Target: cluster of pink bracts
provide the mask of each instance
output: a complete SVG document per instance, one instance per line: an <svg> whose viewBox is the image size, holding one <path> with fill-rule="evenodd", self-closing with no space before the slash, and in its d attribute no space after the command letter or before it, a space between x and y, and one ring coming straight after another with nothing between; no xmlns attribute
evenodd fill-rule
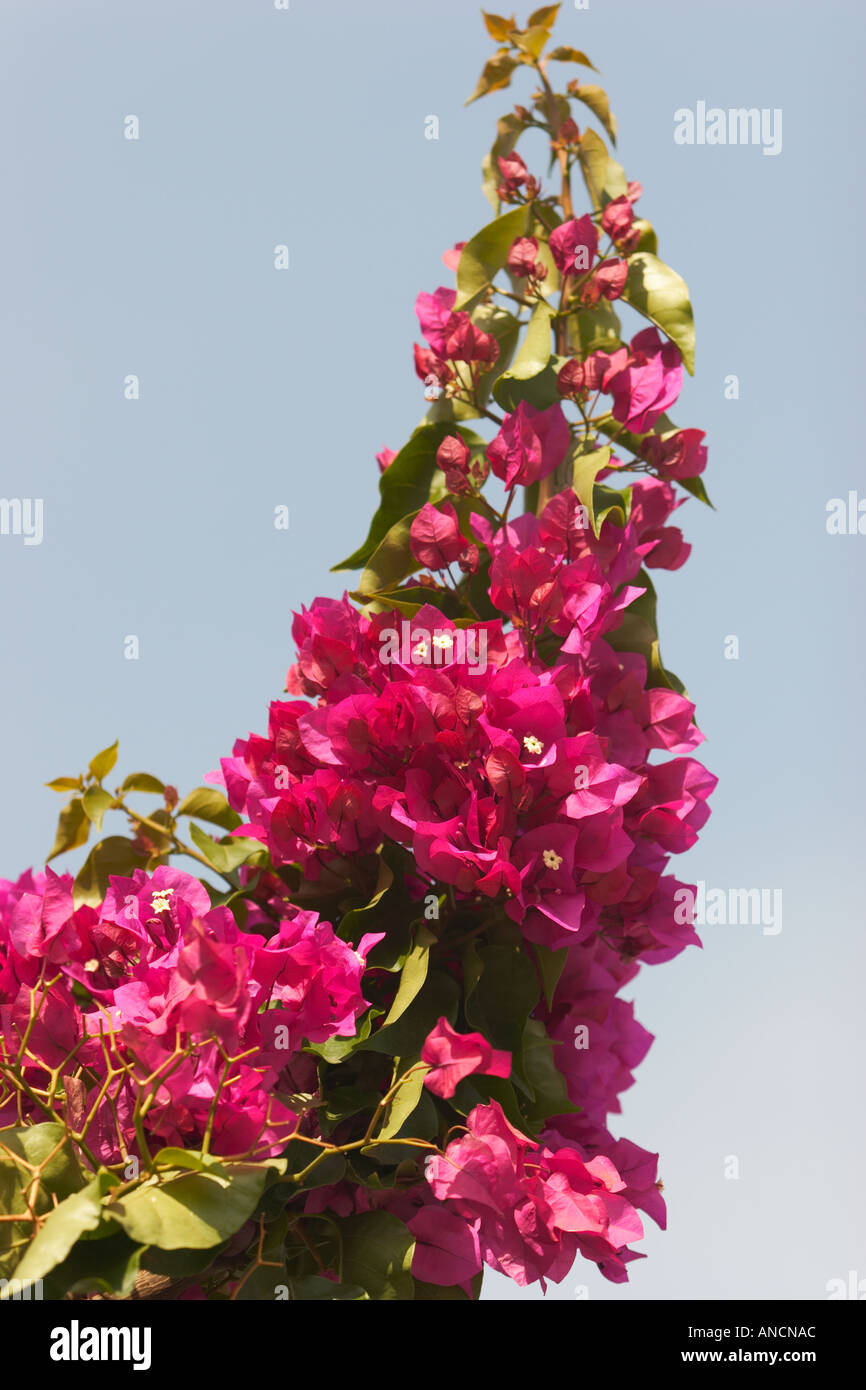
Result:
<svg viewBox="0 0 866 1390"><path fill-rule="evenodd" d="M609 643L641 588L641 566L679 568L690 550L668 519L679 504L671 480L700 473L706 457L698 430L648 439L644 455L660 475L635 478L627 524L607 520L596 538L570 488L555 495L542 512L499 525L474 511L468 537L451 502L424 506L411 527L415 560L439 573L454 562L470 575L489 564L489 600L501 616L466 628L427 605L407 621L396 612L365 616L344 598L318 599L294 619L297 661L288 673L286 699L271 704L268 734L238 741L221 769L230 805L245 819L236 833L262 841L275 868L292 864L313 883L339 858L373 853L389 840L412 853L411 895L448 890L455 904L482 909L497 902L531 945L568 953L551 1004L537 1006L575 1111L552 1119L536 1139L518 1132L495 1101L477 1106L415 1187L377 1191L346 1182L307 1194L306 1209L343 1215L382 1206L406 1222L416 1239L414 1272L429 1283L468 1285L483 1261L520 1282L563 1278L579 1252L620 1281L643 1230L637 1208L665 1223L654 1155L609 1132L608 1119L652 1040L619 994L643 963L664 963L698 938L674 896L685 886L667 870L670 855L690 848L705 820L715 779L690 755L702 740L690 701L664 685L648 687L646 659ZM73 908L72 877L48 872L0 883L0 1044L29 1087L0 1106L0 1126L40 1119L54 1079L82 1069L90 1082L72 1091L93 1159L116 1164L148 1145L208 1146L214 1154L260 1158L280 1153L299 1125L287 1096L317 1087L315 1061L302 1046L353 1035L365 1009L366 957L383 933L346 943L318 916L273 897L260 911L249 900L242 930L228 906L214 907L200 880L167 866L114 880L101 906ZM521 402L478 461L456 432L441 445L438 459L454 499L477 491L489 466L509 489L548 477L564 458L572 437L561 403L541 411ZM677 351L651 327L620 352L567 363L558 382L564 400L587 390L610 392L614 417L636 433L648 430L678 393L682 372ZM419 297L418 313L429 347L415 349L419 375L449 382L456 362L494 363L498 344L454 309L452 290ZM446 1099L468 1075L509 1076L512 1057L478 1033L459 1033L442 1017L423 1046L427 1088ZM565 222L549 240L560 270L592 264L599 239L590 218ZM608 230L628 250L636 185L607 210ZM543 277L535 238L518 238L508 264L514 275ZM598 294L617 297L623 280L616 261L599 263ZM502 176L521 181L514 156ZM538 651L553 635L556 659Z"/></svg>

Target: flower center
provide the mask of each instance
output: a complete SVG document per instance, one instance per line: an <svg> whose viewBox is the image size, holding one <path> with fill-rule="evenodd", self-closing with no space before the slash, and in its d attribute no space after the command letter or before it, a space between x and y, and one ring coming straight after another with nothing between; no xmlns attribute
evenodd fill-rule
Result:
<svg viewBox="0 0 866 1390"><path fill-rule="evenodd" d="M546 867L554 871L559 869L563 862L562 857L552 849L546 849L543 853L543 859Z"/></svg>
<svg viewBox="0 0 866 1390"><path fill-rule="evenodd" d="M526 750L531 754L538 755L543 752L543 743L534 735L530 734L523 737L523 744Z"/></svg>

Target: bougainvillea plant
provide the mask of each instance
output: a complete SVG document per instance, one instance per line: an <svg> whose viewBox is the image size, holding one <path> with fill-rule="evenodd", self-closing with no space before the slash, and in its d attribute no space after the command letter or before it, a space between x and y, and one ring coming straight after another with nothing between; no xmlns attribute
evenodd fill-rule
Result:
<svg viewBox="0 0 866 1390"><path fill-rule="evenodd" d="M643 191L608 153L617 125L583 52L549 45L558 5L537 8L526 26L485 14L496 49L471 99L506 87L526 69L536 90L501 120L483 172L495 219L442 257L456 283L418 295L415 367L428 412L401 450L380 452L380 501L364 544L337 568L361 570L354 591L295 614L296 657L264 732L239 740L208 783L185 796L149 774L133 773L109 791L117 745L96 755L85 774L49 784L68 796L50 858L85 844L107 814L126 816L128 832L99 839L76 876L49 867L0 886L0 1276L53 1298L126 1297L322 1300L478 1298L485 1264L521 1284L562 1280L580 1256L617 1282L640 1253L644 1216L665 1224L656 1156L608 1128L651 1040L621 995L642 964L661 965L698 940L670 857L695 843L715 780L692 755L702 739L689 698L660 658L651 569L679 569L690 551L671 515L691 496L705 502L703 433L668 418L693 359L693 317L685 283L658 256L655 230L636 210ZM550 158L533 173L517 148L523 137ZM557 92L553 72L580 72ZM582 208L573 203L578 174L587 192ZM639 325L625 342L620 314Z"/></svg>

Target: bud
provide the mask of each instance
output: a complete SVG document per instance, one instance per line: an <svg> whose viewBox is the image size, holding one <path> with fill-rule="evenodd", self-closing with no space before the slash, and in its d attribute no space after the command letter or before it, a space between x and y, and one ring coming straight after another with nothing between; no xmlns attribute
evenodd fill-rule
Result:
<svg viewBox="0 0 866 1390"><path fill-rule="evenodd" d="M166 785L164 789L164 799L167 810L171 811L178 804L179 798L179 794L176 788L171 785Z"/></svg>
<svg viewBox="0 0 866 1390"><path fill-rule="evenodd" d="M447 436L439 446L436 456L437 465L443 471L449 492L456 495L468 494L472 489L468 479L468 472L470 456L470 448L460 436Z"/></svg>

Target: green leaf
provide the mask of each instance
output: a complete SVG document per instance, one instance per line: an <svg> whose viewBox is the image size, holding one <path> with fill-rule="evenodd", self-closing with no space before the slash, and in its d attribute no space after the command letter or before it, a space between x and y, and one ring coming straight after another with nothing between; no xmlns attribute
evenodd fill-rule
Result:
<svg viewBox="0 0 866 1390"><path fill-rule="evenodd" d="M518 340L521 326L519 320L512 314L493 303L482 302L471 311L472 322L484 332L492 335L497 341L500 349L498 358L489 371L482 373L478 382L478 397L482 406L487 402L493 384L498 374L508 367ZM483 441L479 441L482 451L484 446Z"/></svg>
<svg viewBox="0 0 866 1390"><path fill-rule="evenodd" d="M678 677L664 667L661 657L657 625L657 594L648 573L641 569L634 582L645 589L644 593L632 601L622 614L621 622L613 631L606 633L605 639L616 651L631 651L640 653L646 659L648 672L646 684L648 688L665 687L684 695L688 693Z"/></svg>
<svg viewBox="0 0 866 1390"><path fill-rule="evenodd" d="M191 839L213 868L222 874L229 874L244 864L262 863L266 862L267 852L266 846L259 840L248 837L225 837L219 842L215 841L192 821L189 828Z"/></svg>
<svg viewBox="0 0 866 1390"><path fill-rule="evenodd" d="M702 479L699 475L691 478L677 479L677 482L692 495L705 504L715 509L710 499Z"/></svg>
<svg viewBox="0 0 866 1390"><path fill-rule="evenodd" d="M52 1270L47 1280L46 1293L49 1298L65 1298L67 1294L106 1293L119 1298L127 1298L133 1291L144 1251L143 1247L134 1243L121 1230L100 1239L81 1239L75 1244L67 1257Z"/></svg>
<svg viewBox="0 0 866 1390"><path fill-rule="evenodd" d="M593 64L583 52L571 46L560 46L548 53L547 58L558 61L569 62L575 62L588 67L594 71L598 71Z"/></svg>
<svg viewBox="0 0 866 1390"><path fill-rule="evenodd" d="M693 313L686 284L679 275L650 252L636 252L628 260L628 276L623 294L624 299L652 322L676 344L688 373L693 374L695 338Z"/></svg>
<svg viewBox="0 0 866 1390"><path fill-rule="evenodd" d="M419 993L427 977L430 946L435 943L436 937L423 925L419 930L415 943L408 956L401 972L400 981L397 993L382 1026L387 1027L400 1018Z"/></svg>
<svg viewBox="0 0 866 1390"><path fill-rule="evenodd" d="M604 522L609 519L622 528L626 525L631 511L632 495L631 490L619 491L605 484L595 483L593 490L593 523L596 536L600 534Z"/></svg>
<svg viewBox="0 0 866 1390"><path fill-rule="evenodd" d="M236 1232L252 1214L264 1189L268 1171L265 1165L229 1162L223 1165L221 1174L185 1172L164 1177L157 1183L151 1180L108 1205L104 1210L136 1242L166 1250L205 1249L220 1243Z"/></svg>
<svg viewBox="0 0 866 1390"><path fill-rule="evenodd" d="M375 917L375 909L394 883L394 872L380 852L378 857L376 886L372 897L365 905L350 910L343 915L337 933L341 940L356 943L365 932L371 930Z"/></svg>
<svg viewBox="0 0 866 1390"><path fill-rule="evenodd" d="M50 1211L54 1199L69 1196L83 1185L80 1170L67 1140L65 1127L57 1123L49 1122L32 1126L10 1127L0 1131L0 1215L11 1216L20 1213L26 1218L25 1192L30 1190L35 1212L41 1216ZM19 1223L12 1221L0 1221L0 1277L10 1277L15 1271L34 1229L28 1218ZM40 1170L40 1186L32 1197L33 1168Z"/></svg>
<svg viewBox="0 0 866 1390"><path fill-rule="evenodd" d="M336 1088L330 1092L324 1104L317 1111L322 1136L327 1139L341 1123L356 1114L363 1112L373 1113L382 1097L378 1092L350 1086Z"/></svg>
<svg viewBox="0 0 866 1390"><path fill-rule="evenodd" d="M534 944L532 948L535 955L541 979L544 996L548 1009L552 1008L556 987L565 965L568 953L568 947L554 950L540 944Z"/></svg>
<svg viewBox="0 0 866 1390"><path fill-rule="evenodd" d="M501 117L497 123L497 136L491 149L482 162L482 172L484 176L482 188L484 195L492 205L494 212L499 213L500 203L497 191L502 179L497 158L506 156L512 153L524 128L524 122L512 112Z"/></svg>
<svg viewBox="0 0 866 1390"><path fill-rule="evenodd" d="M284 1211L264 1227L260 1252L257 1238L252 1245L253 1260L247 1270L241 1272L239 1284L234 1295L237 1301L273 1300L279 1287L286 1286L288 1282L286 1259L286 1239L288 1228L288 1214Z"/></svg>
<svg viewBox="0 0 866 1390"><path fill-rule="evenodd" d="M109 886L111 876L130 877L136 868L143 868L147 863L149 857L147 853L136 848L132 840L121 836L110 836L94 845L75 879L73 887L73 901L76 908L85 903L95 907L102 901Z"/></svg>
<svg viewBox="0 0 866 1390"><path fill-rule="evenodd" d="M137 772L131 774L124 779L120 789L121 793L132 791L163 794L165 790L165 785L159 779L145 772Z"/></svg>
<svg viewBox="0 0 866 1390"><path fill-rule="evenodd" d="M418 1067L401 1086L390 1105L386 1122L375 1138L380 1141L394 1138L399 1135L403 1127L418 1106L424 1093L424 1078L431 1068L419 1064L416 1058L413 1062L407 1062L403 1070L410 1070L413 1065ZM413 1126L412 1137L420 1137L415 1134Z"/></svg>
<svg viewBox="0 0 866 1390"><path fill-rule="evenodd" d="M232 830L242 823L242 817L230 807L224 794L218 788L202 786L194 789L180 802L175 812L175 816L186 815L198 818L217 825L227 830Z"/></svg>
<svg viewBox="0 0 866 1390"><path fill-rule="evenodd" d="M44 784L48 788L59 792L63 792L69 790L77 790L82 786L81 778L60 777Z"/></svg>
<svg viewBox="0 0 866 1390"><path fill-rule="evenodd" d="M512 210L490 223L473 236L463 249L457 269L457 298L454 310L465 309L468 303L488 286L505 263L510 247L515 239L525 234L530 214L529 205L523 205ZM396 458L382 477L387 477L397 462Z"/></svg>
<svg viewBox="0 0 866 1390"><path fill-rule="evenodd" d="M603 141L593 130L587 129L583 133L578 149L580 166L588 192L596 210L603 209L608 202L627 193L627 181L624 168L611 158Z"/></svg>
<svg viewBox="0 0 866 1390"><path fill-rule="evenodd" d="M514 16L508 19L498 15L482 11L482 16L488 32L492 38L498 42L507 41L512 30L516 27Z"/></svg>
<svg viewBox="0 0 866 1390"><path fill-rule="evenodd" d="M642 252L648 252L654 255L658 252L657 237L654 229L647 219L640 218L633 221L632 230L638 229L640 238L635 249Z"/></svg>
<svg viewBox="0 0 866 1390"><path fill-rule="evenodd" d="M183 1149L173 1146L168 1146L159 1150L154 1157L153 1162L156 1168L177 1169L205 1172L213 1171L220 1175L225 1167L223 1161L213 1155L203 1154L199 1151ZM284 1160L273 1160L269 1166L276 1166L285 1172Z"/></svg>
<svg viewBox="0 0 866 1390"><path fill-rule="evenodd" d="M270 1189L277 1200L281 1199L281 1195L287 1192L292 1195L299 1190L307 1190L322 1186L329 1186L341 1181L346 1171L346 1159L343 1153L330 1153L316 1165L302 1183L277 1183ZM285 1153L289 1174L299 1174L309 1167L313 1160L321 1157L322 1150L319 1146L304 1140L292 1140Z"/></svg>
<svg viewBox="0 0 866 1390"><path fill-rule="evenodd" d="M351 1038L335 1036L320 1044L308 1044L308 1050L321 1058L328 1063L334 1065L344 1060L363 1045L370 1038L373 1021L384 1013L382 1009L371 1008L358 1026L356 1035Z"/></svg>
<svg viewBox="0 0 866 1390"><path fill-rule="evenodd" d="M444 1016L453 1024L457 1016L460 987L451 975L437 969L430 969L420 991L399 1019L387 1027L382 1027L360 1045L360 1050L382 1052L394 1056L411 1056L419 1053L424 1041L440 1017Z"/></svg>
<svg viewBox="0 0 866 1390"><path fill-rule="evenodd" d="M357 591L362 596L379 596L383 590L398 584L421 567L421 563L413 555L410 546L411 525L418 514L416 510L393 525L382 539L370 558L361 575Z"/></svg>
<svg viewBox="0 0 866 1390"><path fill-rule="evenodd" d="M616 144L617 128L617 122L615 117L611 112L607 93L599 86L592 84L581 84L576 93L577 98L584 103L596 117L605 129L614 145Z"/></svg>
<svg viewBox="0 0 866 1390"><path fill-rule="evenodd" d="M415 1242L405 1225L386 1211L374 1211L347 1218L340 1224L343 1243L342 1280L359 1285L375 1300L411 1300L413 1296L411 1266Z"/></svg>
<svg viewBox="0 0 866 1390"><path fill-rule="evenodd" d="M369 1295L358 1285L334 1282L321 1276L310 1275L299 1279L289 1280L288 1285L292 1301L350 1301L369 1300Z"/></svg>
<svg viewBox="0 0 866 1390"><path fill-rule="evenodd" d="M117 761L118 751L118 742L116 739L113 744L97 753L89 764L89 772L96 781L101 781L112 769Z"/></svg>
<svg viewBox="0 0 866 1390"><path fill-rule="evenodd" d="M484 441L472 432L447 421L422 423L379 480L381 501L371 524L367 538L361 547L349 557L331 568L335 571L363 567L373 554L379 543L393 525L421 508L431 497L431 488L437 473L441 476L436 464L436 452L443 439L457 430L469 444L483 445Z"/></svg>
<svg viewBox="0 0 866 1390"><path fill-rule="evenodd" d="M517 60L504 50L493 56L485 65L474 91L465 104L470 104L482 96L499 89L509 86L512 73L517 66Z"/></svg>
<svg viewBox="0 0 866 1390"><path fill-rule="evenodd" d="M528 383L533 383L538 395L539 387L546 400L552 388L553 395L547 401L548 405L558 398L554 372L545 374L550 378L545 391L544 384L539 379L550 361L552 349L551 326L554 309L545 302L539 302L528 321L523 343L509 370L500 375L493 388L494 399L506 410L514 410L520 399L527 399L538 408L537 400L527 393Z"/></svg>
<svg viewBox="0 0 866 1390"><path fill-rule="evenodd" d="M477 952L483 968L476 987L467 998L465 1008L467 1020L488 1038L495 1048L507 1049L514 1054L518 1052L527 1016L539 1001L539 988L535 968L521 947L497 944L481 946Z"/></svg>
<svg viewBox="0 0 866 1390"><path fill-rule="evenodd" d="M19 1183L29 1179L33 1175L14 1162L15 1155L29 1165L40 1170L40 1189L62 1199L79 1190L83 1184L80 1168L64 1125L52 1121L39 1124L0 1129L0 1164L8 1164L18 1173Z"/></svg>
<svg viewBox="0 0 866 1390"><path fill-rule="evenodd" d="M595 481L597 474L609 465L612 450L609 445L601 448L584 450L581 446L573 455L573 465L572 488L579 500L586 509L595 534L598 535L599 528L595 510Z"/></svg>
<svg viewBox="0 0 866 1390"><path fill-rule="evenodd" d="M613 354L621 345L621 326L620 321L610 302L602 298L592 307L583 307L570 314L567 319L569 338L574 354L584 358L598 349Z"/></svg>
<svg viewBox="0 0 866 1390"><path fill-rule="evenodd" d="M552 1116L573 1113L579 1109L569 1099L565 1079L556 1066L554 1059L554 1046L543 1024L539 1020L528 1019L523 1034L519 1063L521 1074L531 1089L534 1098L526 1108L527 1117L535 1125L539 1125Z"/></svg>
<svg viewBox="0 0 866 1390"><path fill-rule="evenodd" d="M60 812L54 845L46 860L46 864L61 853L74 849L86 843L89 837L90 821L85 811L82 798L76 796Z"/></svg>
<svg viewBox="0 0 866 1390"><path fill-rule="evenodd" d="M101 830L102 822L105 812L115 805L115 798L103 788L98 786L90 786L84 791L82 799L85 812L88 818L97 830Z"/></svg>
<svg viewBox="0 0 866 1390"><path fill-rule="evenodd" d="M79 1192L73 1193L58 1204L47 1216L16 1269L16 1277L33 1281L43 1278L64 1260L82 1235L97 1228L105 1214L102 1199L106 1189L105 1180L109 1175L101 1174Z"/></svg>

